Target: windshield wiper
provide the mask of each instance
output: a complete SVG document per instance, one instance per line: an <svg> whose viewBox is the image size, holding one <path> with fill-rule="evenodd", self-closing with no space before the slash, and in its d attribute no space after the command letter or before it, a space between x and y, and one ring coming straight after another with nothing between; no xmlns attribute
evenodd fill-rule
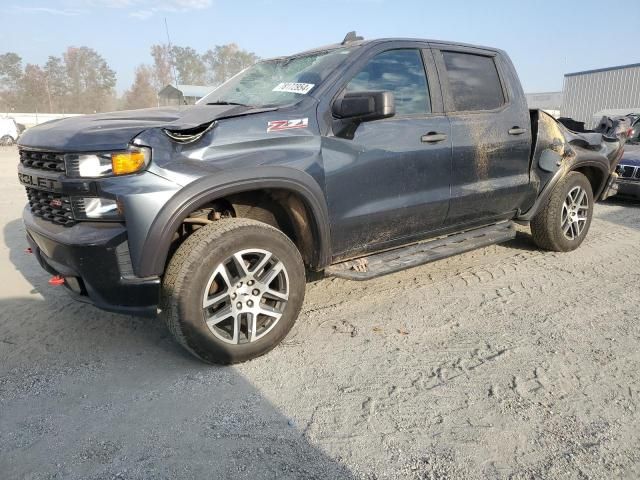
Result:
<svg viewBox="0 0 640 480"><path fill-rule="evenodd" d="M223 100L218 100L214 102L208 102L207 105L233 105L249 107L254 107L251 105L244 104L242 103L225 101Z"/></svg>

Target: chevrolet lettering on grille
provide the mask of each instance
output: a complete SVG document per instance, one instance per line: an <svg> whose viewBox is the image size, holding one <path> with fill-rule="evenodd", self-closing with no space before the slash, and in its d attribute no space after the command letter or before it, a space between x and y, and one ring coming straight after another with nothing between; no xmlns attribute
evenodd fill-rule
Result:
<svg viewBox="0 0 640 480"><path fill-rule="evenodd" d="M61 191L61 184L56 180L44 177L39 177L34 175L22 173L18 173L18 176L20 183L26 186L53 191Z"/></svg>

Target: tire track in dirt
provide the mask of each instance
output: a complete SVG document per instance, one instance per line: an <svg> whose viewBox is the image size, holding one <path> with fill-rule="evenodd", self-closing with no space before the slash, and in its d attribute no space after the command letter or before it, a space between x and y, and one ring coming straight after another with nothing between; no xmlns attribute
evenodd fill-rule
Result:
<svg viewBox="0 0 640 480"><path fill-rule="evenodd" d="M640 260L634 251L640 237L636 230L597 220L593 223L593 235L579 251L568 254L528 251L513 253L508 246L487 247L492 252L473 252L448 261L422 267L364 284L332 280L318 283L319 291L311 294L297 338L314 337L316 342L334 323L349 320L362 335L341 341L332 348L350 348L372 371L348 375L323 373L332 379L345 378L339 401L318 405L305 431L311 440L334 452L351 445L351 450L386 451L390 462L397 448L406 465L414 465L424 450L447 455L447 445L492 444L494 435L516 447L502 451L480 448L484 455L492 453L501 473L510 472L523 479L536 472L558 472L561 468L589 471L597 476L608 469L634 466L620 457L602 467L590 461L590 456L610 450L622 424L613 417L625 418L632 423L630 413L613 408L610 401L588 400L597 377L606 382L609 368L613 368L617 379L627 367L612 365L613 355L600 353L601 331L622 330L619 339L634 331L628 345L622 347L623 359L638 362L632 346L638 338L638 326L629 326L629 312L620 311L618 321L602 324L584 323L584 319L606 318L612 313L609 299L620 295L620 285L637 285ZM571 447L569 438L558 433L570 427L591 441L589 448ZM458 448L466 462L479 466L482 459L471 450ZM533 440L547 444L549 454L543 456L528 443ZM559 447L575 459L567 463L555 452ZM410 309L419 310L424 315L411 318ZM630 446L621 450L637 460ZM327 309L321 306L325 297L332 299ZM414 304L421 298L437 305ZM398 327L411 332L407 336L397 334ZM582 330L587 326L593 330L586 339ZM319 360L312 354L302 357L309 361ZM637 380L631 388L635 393L640 390ZM402 294L410 289L413 295L407 299ZM385 350L386 357L370 351ZM601 430L593 430L592 423L600 425ZM371 382L363 385L360 375ZM382 334L372 331L377 325ZM503 415L514 419L505 422Z"/></svg>

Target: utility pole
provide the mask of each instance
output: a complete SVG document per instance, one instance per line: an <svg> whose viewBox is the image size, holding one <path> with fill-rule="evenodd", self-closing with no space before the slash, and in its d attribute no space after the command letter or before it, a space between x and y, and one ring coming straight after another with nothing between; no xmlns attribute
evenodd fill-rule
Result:
<svg viewBox="0 0 640 480"><path fill-rule="evenodd" d="M48 97L49 109L49 113L53 113L52 104L51 92L50 92L48 76L49 75L45 76L45 86Z"/></svg>
<svg viewBox="0 0 640 480"><path fill-rule="evenodd" d="M167 37L170 68L173 73L175 84L176 89L178 84L177 72L175 67L175 63L172 59L173 55L171 42L170 38L168 24L166 16L164 19L165 25L166 35Z"/></svg>

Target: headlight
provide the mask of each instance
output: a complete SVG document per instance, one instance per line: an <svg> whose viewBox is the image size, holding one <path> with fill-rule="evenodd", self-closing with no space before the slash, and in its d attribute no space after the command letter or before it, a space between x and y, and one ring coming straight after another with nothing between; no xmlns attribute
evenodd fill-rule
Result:
<svg viewBox="0 0 640 480"><path fill-rule="evenodd" d="M71 201L74 218L78 220L113 221L119 221L123 220L122 209L116 200L97 197L72 197Z"/></svg>
<svg viewBox="0 0 640 480"><path fill-rule="evenodd" d="M141 171L148 165L151 157L150 149L143 147L130 147L127 151L83 154L67 154L65 157L67 172L69 176L74 177L91 178L108 176L129 174Z"/></svg>

